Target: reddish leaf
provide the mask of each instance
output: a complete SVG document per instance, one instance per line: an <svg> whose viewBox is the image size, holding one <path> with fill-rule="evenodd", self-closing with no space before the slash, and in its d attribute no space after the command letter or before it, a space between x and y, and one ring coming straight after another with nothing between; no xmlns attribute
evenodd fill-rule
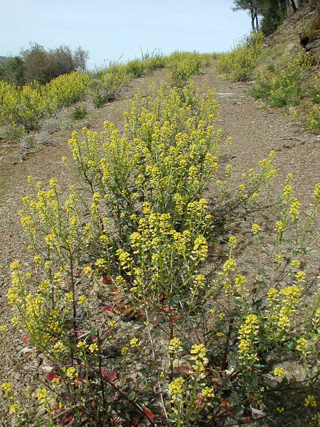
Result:
<svg viewBox="0 0 320 427"><path fill-rule="evenodd" d="M106 311L110 312L114 310L115 306L114 305L110 305L103 303L101 303L100 306L103 307L103 311L105 312Z"/></svg>
<svg viewBox="0 0 320 427"><path fill-rule="evenodd" d="M104 306L103 310L104 312L106 311L110 312L113 311L114 307L114 305L106 305L108 306Z"/></svg>
<svg viewBox="0 0 320 427"><path fill-rule="evenodd" d="M168 305L167 305L163 307L162 310L164 313L169 313L170 310Z"/></svg>
<svg viewBox="0 0 320 427"><path fill-rule="evenodd" d="M176 315L171 317L171 321L174 323L178 320L182 319L182 316L180 315Z"/></svg>
<svg viewBox="0 0 320 427"><path fill-rule="evenodd" d="M229 400L226 400L221 403L221 407L228 411L229 410L231 406L229 402L227 401Z"/></svg>
<svg viewBox="0 0 320 427"><path fill-rule="evenodd" d="M63 419L63 424L65 425L71 421L73 420L74 416L72 413L71 415L70 415Z"/></svg>
<svg viewBox="0 0 320 427"><path fill-rule="evenodd" d="M112 283L112 279L109 275L105 275L107 276L104 276L102 281L104 285L105 284L106 286L106 284L110 284Z"/></svg>
<svg viewBox="0 0 320 427"><path fill-rule="evenodd" d="M48 374L45 378L46 381L51 382L52 382L53 379L58 379L60 382L61 378L61 377L53 373L49 373L51 374Z"/></svg>
<svg viewBox="0 0 320 427"><path fill-rule="evenodd" d="M22 335L22 339L24 343L29 344L30 340L30 339L29 335L25 334L26 335Z"/></svg>
<svg viewBox="0 0 320 427"><path fill-rule="evenodd" d="M117 375L117 373L118 372L114 371L109 370L107 373L102 367L101 372L101 374L103 378L104 378L109 382L113 382L115 379Z"/></svg>
<svg viewBox="0 0 320 427"><path fill-rule="evenodd" d="M155 416L153 414L148 408L144 408L143 410L144 412L147 416L148 417L151 419Z"/></svg>

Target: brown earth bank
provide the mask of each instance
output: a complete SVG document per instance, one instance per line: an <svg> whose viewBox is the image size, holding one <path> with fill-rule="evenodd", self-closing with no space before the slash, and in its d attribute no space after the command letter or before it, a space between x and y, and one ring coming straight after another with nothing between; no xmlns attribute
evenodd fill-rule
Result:
<svg viewBox="0 0 320 427"><path fill-rule="evenodd" d="M213 66L205 69L203 74L193 79L202 92L210 88L216 92L216 98L219 104L220 117L217 126L222 128L225 137L232 136L234 142L224 150L221 160L221 171L229 163L233 164L235 178L257 165L259 160L266 158L271 150L276 151L276 167L278 174L274 184L280 191L287 173L294 173L293 184L296 195L305 209L312 201L312 194L315 184L320 182L320 138L304 130L300 123L293 123L282 111L269 108L262 104L257 104L249 94L252 83L232 83L219 76ZM63 191L67 192L70 185L74 183L72 174L61 161L62 156L70 157L68 142L72 130L66 130L50 134L49 146L38 142L39 134L34 134L34 143L28 155L20 161L22 146L5 141L0 143L0 307L0 325L8 322L10 318L10 310L7 303L7 292L11 283L9 266L15 259L27 267L29 258L26 248L28 241L21 227L18 212L22 207L21 198L29 193L28 176L33 175L36 181L41 181L46 184L52 176L57 178ZM75 130L80 131L82 124L99 133L103 128L103 122L108 119L120 127L123 123L123 101L133 96L138 87L143 93L147 93L150 80L155 80L157 84L167 79L166 71L158 71L154 75L132 81L130 87L123 91L121 99L98 110L91 110L83 123L73 125ZM17 382L23 382L23 373L18 370L9 372L7 366L0 366L0 382L13 378ZM16 351L16 342L12 341L12 351ZM71 114L67 109L63 114Z"/></svg>

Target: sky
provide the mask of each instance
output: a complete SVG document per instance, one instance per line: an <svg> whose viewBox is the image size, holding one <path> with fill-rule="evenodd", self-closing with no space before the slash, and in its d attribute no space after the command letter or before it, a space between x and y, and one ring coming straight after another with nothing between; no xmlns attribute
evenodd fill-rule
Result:
<svg viewBox="0 0 320 427"><path fill-rule="evenodd" d="M156 48L164 54L169 54L174 51L196 51L202 53L227 51L250 32L251 22L248 15L244 11L232 12L233 0L8 0L0 0L0 14L1 18L0 35L0 56L17 55L23 49L27 49L30 43L37 43L48 49L66 45L74 49L80 46L89 53L88 69L102 66L110 61L125 61L141 57L141 53L153 52Z"/></svg>

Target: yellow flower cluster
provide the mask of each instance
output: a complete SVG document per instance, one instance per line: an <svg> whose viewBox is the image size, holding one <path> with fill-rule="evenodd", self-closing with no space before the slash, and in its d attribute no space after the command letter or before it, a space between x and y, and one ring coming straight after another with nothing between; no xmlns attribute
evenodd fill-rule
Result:
<svg viewBox="0 0 320 427"><path fill-rule="evenodd" d="M180 377L176 379L169 384L169 393L171 397L171 401L172 403L177 402L179 402L178 403L182 401L182 396L185 391L184 380L184 379Z"/></svg>
<svg viewBox="0 0 320 427"><path fill-rule="evenodd" d="M261 231L261 229L259 225L257 224L253 224L252 227L252 233L255 235L259 234Z"/></svg>
<svg viewBox="0 0 320 427"><path fill-rule="evenodd" d="M217 67L218 71L227 74L230 79L234 81L245 81L250 78L254 69L263 50L262 46L264 35L260 32L256 32L252 34L247 43L243 44L243 43L238 44L231 52L219 54L217 62Z"/></svg>
<svg viewBox="0 0 320 427"><path fill-rule="evenodd" d="M298 338L297 344L298 344L296 348L297 348L298 352L299 351L304 355L306 355L308 353L309 345L308 341L304 338L300 338L299 340Z"/></svg>
<svg viewBox="0 0 320 427"><path fill-rule="evenodd" d="M246 317L245 322L240 326L239 330L239 334L240 342L238 346L239 358L244 365L248 365L248 369L254 363L258 362L258 356L255 350L255 346L259 332L259 320L257 316L253 314L251 314Z"/></svg>
<svg viewBox="0 0 320 427"><path fill-rule="evenodd" d="M283 368L276 367L274 370L274 376L278 377L280 381L280 382L285 378L286 374Z"/></svg>
<svg viewBox="0 0 320 427"><path fill-rule="evenodd" d="M284 329L288 328L291 324L302 294L303 288L299 285L294 285L281 289L279 292L276 288L271 288L268 292L267 296L270 309L267 316L269 324L269 328L271 328L276 336L281 337L283 333Z"/></svg>
<svg viewBox="0 0 320 427"><path fill-rule="evenodd" d="M204 399L207 399L214 398L215 394L214 396L213 388L209 387L205 387L202 391L201 394Z"/></svg>
<svg viewBox="0 0 320 427"><path fill-rule="evenodd" d="M45 405L47 402L48 394L49 394L48 390L44 388L40 388L37 392L37 397L40 405Z"/></svg>
<svg viewBox="0 0 320 427"><path fill-rule="evenodd" d="M173 338L170 342L169 347L169 353L171 354L175 354L182 350L182 344L181 340L177 338Z"/></svg>
<svg viewBox="0 0 320 427"><path fill-rule="evenodd" d="M194 344L191 348L190 352L192 356L191 355L190 360L195 362L195 366L199 368L201 368L208 363L208 360L206 356L207 350L204 345L205 344Z"/></svg>
<svg viewBox="0 0 320 427"><path fill-rule="evenodd" d="M189 222L195 221L191 214L195 209L194 202L198 200L210 177L216 172L218 164L219 143L221 138L221 130L215 131L213 125L217 118L217 104L211 91L201 97L191 84L183 88L183 96L178 89L163 85L158 91L152 86L150 90L153 95L145 98L138 94L129 104L125 115L125 137L121 137L113 123L105 122L105 131L99 134L83 129L84 141L75 132L69 142L80 178L92 188L98 189L102 200L107 204L114 219L121 227L123 231L134 221L143 201L149 202L152 209L157 212L169 212L175 217L175 221L182 221L187 217ZM201 203L196 208L205 210Z"/></svg>
<svg viewBox="0 0 320 427"><path fill-rule="evenodd" d="M305 400L305 407L309 407L308 406L312 407L316 407L317 405L317 403L314 396L312 395L308 395L308 396Z"/></svg>
<svg viewBox="0 0 320 427"><path fill-rule="evenodd" d="M42 118L50 115L62 107L69 106L78 101L83 97L88 85L89 79L89 75L79 72L75 72L58 77L45 86L41 86L35 82L29 85L19 87L0 81L0 124L20 125L27 131L35 129Z"/></svg>
<svg viewBox="0 0 320 427"><path fill-rule="evenodd" d="M12 384L8 382L4 382L3 384L2 382L1 389L2 393L3 393L5 398L7 398L13 391Z"/></svg>

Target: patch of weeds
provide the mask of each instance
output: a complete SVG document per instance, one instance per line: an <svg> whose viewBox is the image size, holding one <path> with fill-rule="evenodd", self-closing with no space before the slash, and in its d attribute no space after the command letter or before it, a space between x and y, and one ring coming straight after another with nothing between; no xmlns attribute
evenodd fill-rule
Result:
<svg viewBox="0 0 320 427"><path fill-rule="evenodd" d="M82 120L86 117L87 113L86 106L82 104L76 106L71 115L71 118L76 121Z"/></svg>
<svg viewBox="0 0 320 427"><path fill-rule="evenodd" d="M256 83L252 89L252 93L255 98L267 99L270 106L280 107L289 107L299 105L304 96L304 92L302 88L304 81L304 75L310 66L310 60L303 52L295 56L289 55L284 56L275 63L274 64L270 64L256 74Z"/></svg>
<svg viewBox="0 0 320 427"><path fill-rule="evenodd" d="M313 106L312 110L309 114L307 118L307 125L309 129L312 132L316 133L320 132L320 105L317 104Z"/></svg>
<svg viewBox="0 0 320 427"><path fill-rule="evenodd" d="M248 81L252 76L253 71L258 63L262 50L263 34L259 32L255 32L243 43L238 44L231 52L220 54L216 63L216 67L219 72L224 73L233 81Z"/></svg>
<svg viewBox="0 0 320 427"><path fill-rule="evenodd" d="M130 61L126 64L127 73L131 75L134 78L138 78L142 76L145 70L145 68L146 66L144 62L138 59Z"/></svg>
<svg viewBox="0 0 320 427"><path fill-rule="evenodd" d="M124 86L128 85L132 77L128 73L125 65L113 63L110 63L108 67L101 69L97 71L92 74L92 78L90 84L90 91L93 97L93 103L96 108L100 108L108 102L112 102L116 100L121 90Z"/></svg>
<svg viewBox="0 0 320 427"><path fill-rule="evenodd" d="M179 87L183 87L188 81L192 75L200 74L203 66L203 64L206 58L199 54L195 53L191 53L175 52L170 56L169 61L170 75L170 79L172 86Z"/></svg>

